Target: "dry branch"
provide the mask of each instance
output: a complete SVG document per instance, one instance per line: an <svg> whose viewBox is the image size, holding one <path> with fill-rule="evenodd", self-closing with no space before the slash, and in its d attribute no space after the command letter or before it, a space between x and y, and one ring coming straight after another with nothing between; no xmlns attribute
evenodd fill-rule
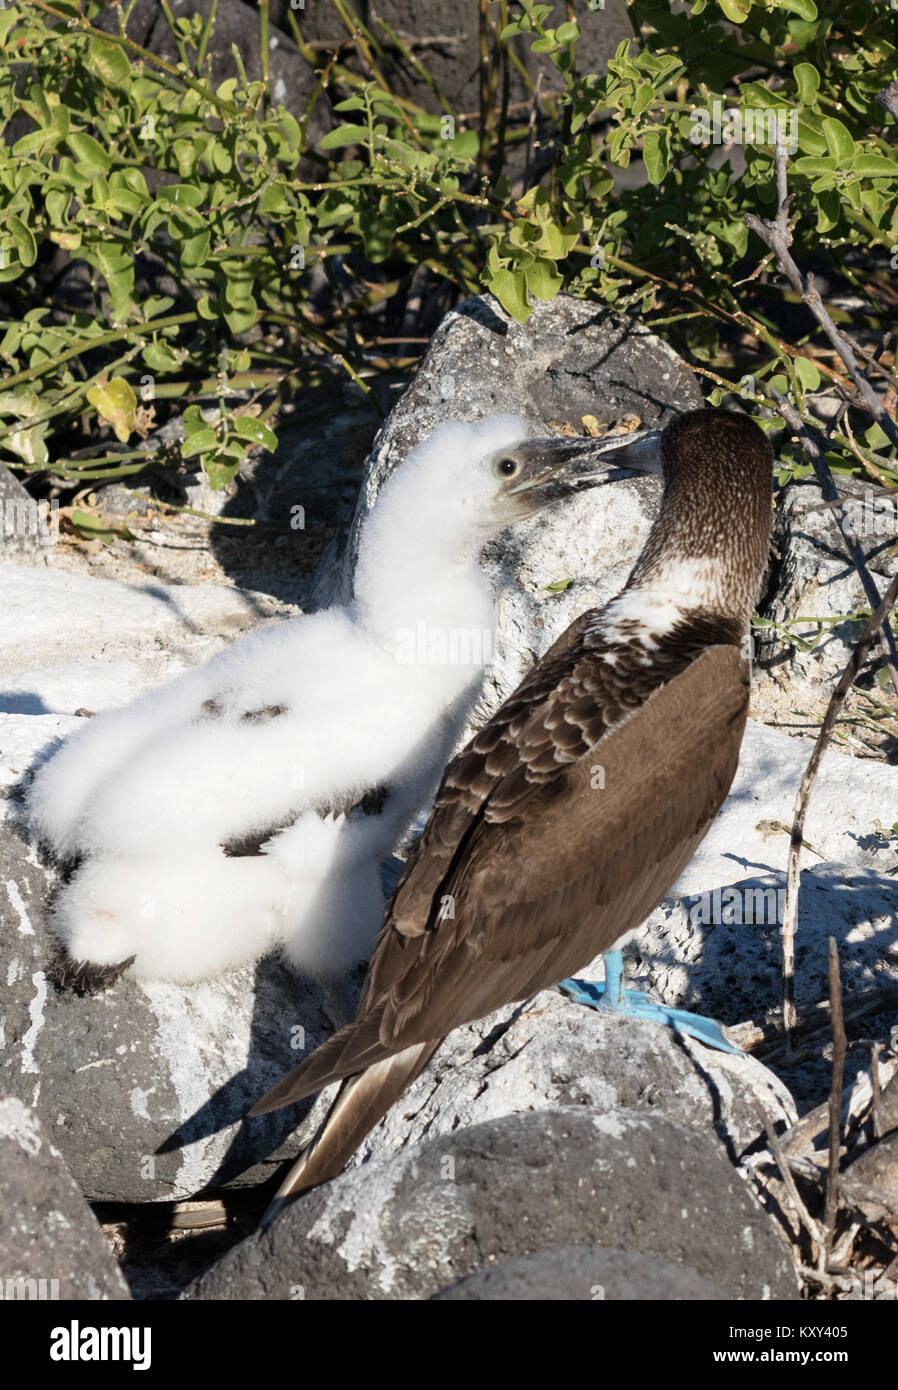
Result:
<svg viewBox="0 0 898 1390"><path fill-rule="evenodd" d="M858 393L858 404L869 412L894 444L898 447L898 427L873 389L858 362L853 345L847 336L837 328L822 301L812 274L803 275L789 251L793 239L788 216L791 199L787 189L787 153L777 130L775 151L778 198L778 212L773 220L761 219L749 212L745 216L746 224L776 256L780 268L796 292L809 309L826 335L851 376Z"/></svg>
<svg viewBox="0 0 898 1390"><path fill-rule="evenodd" d="M847 693L856 678L867 650L898 598L898 574L892 580L884 596L865 627L831 697L815 746L801 782L797 798L791 836L787 873L786 896L782 927L783 1018L788 1052L792 1051L792 1031L796 1021L794 998L794 941L800 873L800 855L809 800L820 762Z"/></svg>
<svg viewBox="0 0 898 1390"><path fill-rule="evenodd" d="M832 1078L830 1097L829 1161L826 1187L825 1224L825 1248L821 1258L824 1266L831 1252L839 1206L839 1187L841 1148L841 1107L845 1057L847 1046L842 1010L842 995L838 952L835 937L829 936L829 991L831 1007L833 1043Z"/></svg>

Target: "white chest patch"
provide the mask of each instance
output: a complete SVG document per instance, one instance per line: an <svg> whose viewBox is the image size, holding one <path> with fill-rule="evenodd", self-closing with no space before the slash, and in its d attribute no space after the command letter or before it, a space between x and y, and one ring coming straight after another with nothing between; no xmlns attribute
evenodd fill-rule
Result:
<svg viewBox="0 0 898 1390"><path fill-rule="evenodd" d="M680 594L657 590L633 589L622 594L610 602L591 626L590 631L601 636L612 644L631 645L636 642L645 649L647 665L662 638L670 633L692 605ZM611 659L615 653L608 653L606 659Z"/></svg>

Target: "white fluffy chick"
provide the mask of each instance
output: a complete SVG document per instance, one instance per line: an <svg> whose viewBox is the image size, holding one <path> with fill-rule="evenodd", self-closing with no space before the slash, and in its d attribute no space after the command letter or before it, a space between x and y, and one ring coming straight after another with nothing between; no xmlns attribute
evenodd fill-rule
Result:
<svg viewBox="0 0 898 1390"><path fill-rule="evenodd" d="M40 840L60 863L78 865L51 907L51 925L62 946L56 978L87 990L110 984L127 967L139 978L190 982L248 962L280 946L293 966L322 980L334 979L370 954L384 906L379 867L433 791L479 689L494 627L494 598L478 557L487 539L571 489L607 479L595 470L597 441L527 439L528 426L516 416L494 416L480 422L442 425L411 453L385 484L363 528L352 602L291 620L274 620L198 668L118 709L100 714L63 744L37 772L30 793L30 821Z"/></svg>

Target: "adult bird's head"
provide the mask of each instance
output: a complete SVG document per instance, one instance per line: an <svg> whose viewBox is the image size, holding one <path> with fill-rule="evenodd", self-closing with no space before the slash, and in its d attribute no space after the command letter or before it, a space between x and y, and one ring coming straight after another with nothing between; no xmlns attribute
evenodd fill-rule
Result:
<svg viewBox="0 0 898 1390"><path fill-rule="evenodd" d="M719 409L689 411L675 418L656 439L664 483L662 507L627 587L678 594L747 623L768 559L772 504L773 450L761 429L745 414ZM650 450L652 440L646 439L643 447Z"/></svg>

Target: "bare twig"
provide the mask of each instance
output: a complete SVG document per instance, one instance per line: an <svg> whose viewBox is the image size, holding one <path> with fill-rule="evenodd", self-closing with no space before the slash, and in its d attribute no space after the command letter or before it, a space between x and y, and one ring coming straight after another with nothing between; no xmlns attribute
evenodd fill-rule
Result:
<svg viewBox="0 0 898 1390"><path fill-rule="evenodd" d="M772 1020L759 1023L750 1020L728 1028L728 1033L745 1052L758 1053L767 1065L790 1065L815 1054L817 1041L830 1031L829 1018L829 1001L821 1000L809 1013L797 1013L797 1020L792 1031L793 1041L797 1036L806 1040L807 1048L795 1050L787 1061L780 1054L785 1028L779 1020ZM898 1007L898 987L852 992L849 1004L842 1009L846 1021L855 1022L871 1014Z"/></svg>
<svg viewBox="0 0 898 1390"><path fill-rule="evenodd" d="M842 997L838 950L834 936L829 936L829 989L832 1017L833 1051L830 1109L829 1158L826 1189L824 1266L831 1252L839 1204L839 1185L841 1150L841 1107L845 1057L847 1045L842 1012Z"/></svg>
<svg viewBox="0 0 898 1390"><path fill-rule="evenodd" d="M877 1042L873 1044L871 1056L872 1115L874 1140L879 1140L882 1136L881 1089L879 1071L879 1058L882 1051L883 1043Z"/></svg>
<svg viewBox="0 0 898 1390"><path fill-rule="evenodd" d="M541 70L537 75L536 84L529 113L525 159L524 175L522 183L522 192L526 192L530 186L531 170L531 163L534 145L534 136L538 117L540 113L540 98L543 74Z"/></svg>
<svg viewBox="0 0 898 1390"><path fill-rule="evenodd" d="M793 240L788 215L791 200L787 190L787 153L777 127L775 145L778 210L774 220L762 219L751 213L744 214L746 225L753 230L776 256L780 268L819 324L844 364L856 386L860 404L871 414L894 444L898 447L898 427L873 389L858 363L852 342L836 327L819 294L812 274L803 276L789 250Z"/></svg>
<svg viewBox="0 0 898 1390"><path fill-rule="evenodd" d="M868 569L863 551L854 533L850 519L844 512L844 505L826 461L824 452L811 431L804 423L794 406L771 386L770 390L780 412L812 464L817 480L826 501L832 503L837 525L859 577L872 610L880 603L879 591ZM888 652L887 663L893 687L898 695L898 647L890 625L882 628L881 639Z"/></svg>
<svg viewBox="0 0 898 1390"><path fill-rule="evenodd" d="M898 598L898 574L892 580L883 598L867 623L833 692L812 754L802 780L796 801L787 869L786 896L782 927L783 1016L788 1053L792 1051L792 1033L796 1019L794 997L794 941L800 873L800 856L810 795L823 754L848 691L855 680L867 650Z"/></svg>
<svg viewBox="0 0 898 1390"><path fill-rule="evenodd" d="M819 1250L823 1250L824 1238L824 1230L811 1215L799 1193L788 1162L783 1152L773 1125L762 1103L756 1099L755 1106L764 1126L770 1151L779 1170L800 1222L804 1226Z"/></svg>
<svg viewBox="0 0 898 1390"><path fill-rule="evenodd" d="M858 343L857 349L861 356L875 369L875 373L887 381L894 389L898 390L898 378L881 364L879 359L884 350L889 347L893 334L888 330L876 349L873 353Z"/></svg>

